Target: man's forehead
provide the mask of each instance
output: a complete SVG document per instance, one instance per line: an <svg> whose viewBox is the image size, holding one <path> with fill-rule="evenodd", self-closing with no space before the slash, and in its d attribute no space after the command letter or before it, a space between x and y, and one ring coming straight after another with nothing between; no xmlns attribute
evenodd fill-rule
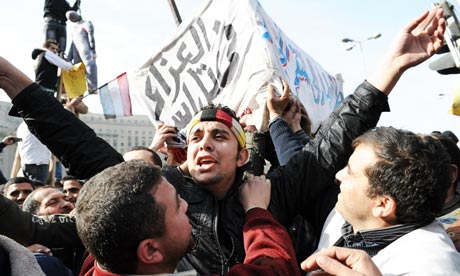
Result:
<svg viewBox="0 0 460 276"><path fill-rule="evenodd" d="M65 182L64 180L63 187L78 187L82 186L78 181L74 180L66 180Z"/></svg>
<svg viewBox="0 0 460 276"><path fill-rule="evenodd" d="M225 124L217 121L204 121L198 123L192 128L190 132L193 133L199 131L207 131L218 130L227 131L227 132L231 131L229 127Z"/></svg>
<svg viewBox="0 0 460 276"><path fill-rule="evenodd" d="M32 184L27 182L24 182L20 183L14 183L8 186L7 189L8 190L13 190L13 189L15 190L27 188L32 188Z"/></svg>
<svg viewBox="0 0 460 276"><path fill-rule="evenodd" d="M36 199L38 199L40 195L42 199L51 197L55 197L55 195L58 195L63 194L60 190L56 188L51 188L52 187L48 188L43 188L38 191L36 195Z"/></svg>

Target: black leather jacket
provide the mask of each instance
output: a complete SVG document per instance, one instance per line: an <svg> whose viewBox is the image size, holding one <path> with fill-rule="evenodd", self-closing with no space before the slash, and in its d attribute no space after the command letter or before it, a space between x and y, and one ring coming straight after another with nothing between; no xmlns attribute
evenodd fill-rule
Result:
<svg viewBox="0 0 460 276"><path fill-rule="evenodd" d="M287 227L295 216L300 214L311 224L316 233L320 233L323 224L328 214L335 204L338 188L334 180L336 172L346 165L348 159L352 152L352 140L371 128L375 127L382 111L389 110L386 96L365 81L353 94L347 97L322 126L316 137L291 159L286 166L271 172L268 176L272 184L271 199L269 209L280 223ZM193 232L197 245L185 258L181 266L191 265L202 274L225 274L231 265L244 261L244 249L242 235L242 230L244 223L244 211L239 201L238 188L242 181L242 174L237 175L236 182L220 202L207 191L198 187L191 178L183 175L176 168L166 167L164 171L167 178L177 189L180 194L189 204L188 214L193 226ZM94 134L92 130L69 112L65 111L57 101L50 102L37 85L31 85L19 94L13 101L31 130L69 169L71 174L81 178L88 178L105 168L123 161L121 155Z"/></svg>

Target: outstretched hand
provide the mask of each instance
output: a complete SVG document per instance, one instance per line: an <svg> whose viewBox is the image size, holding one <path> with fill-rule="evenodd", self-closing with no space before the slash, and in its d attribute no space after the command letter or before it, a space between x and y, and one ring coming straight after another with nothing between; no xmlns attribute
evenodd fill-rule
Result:
<svg viewBox="0 0 460 276"><path fill-rule="evenodd" d="M7 137L3 138L2 143L4 143L6 145L11 145L19 141L17 139L16 141L17 137L15 136L5 136Z"/></svg>
<svg viewBox="0 0 460 276"><path fill-rule="evenodd" d="M421 63L430 57L443 46L443 35L446 28L446 23L443 17L443 11L441 7L436 7L424 13L412 21L402 29L392 47L389 51L382 65L368 78L368 82L388 96L403 73L408 69Z"/></svg>
<svg viewBox="0 0 460 276"><path fill-rule="evenodd" d="M370 276L381 276L382 274L370 257L365 251L347 248L337 247L331 247L312 255L301 263L301 268L306 271L314 271L321 268L323 270L308 274L317 276L322 275Z"/></svg>
<svg viewBox="0 0 460 276"><path fill-rule="evenodd" d="M431 11L427 11L419 17L415 19L402 29L398 36L392 52L393 57L401 67L404 70L417 65L429 58L437 51L440 49L443 44L443 36L446 26L443 16L443 10L439 7L435 7Z"/></svg>

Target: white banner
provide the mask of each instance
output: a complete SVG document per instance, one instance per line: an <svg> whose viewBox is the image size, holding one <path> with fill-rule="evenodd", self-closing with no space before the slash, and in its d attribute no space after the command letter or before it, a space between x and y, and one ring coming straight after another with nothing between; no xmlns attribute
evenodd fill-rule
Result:
<svg viewBox="0 0 460 276"><path fill-rule="evenodd" d="M280 77L287 81L292 91L306 108L312 123L312 131L315 131L337 105L343 101L343 90L334 77L329 74L316 62L298 47L282 32L265 12L256 0L208 0L187 22L183 22L169 43L136 72L128 75L133 100L142 104L149 113L152 120L158 120L183 128L197 110L211 102L229 106L240 116L247 107L253 112L256 126L260 126L262 122L268 83L273 83L279 92L281 88Z"/></svg>

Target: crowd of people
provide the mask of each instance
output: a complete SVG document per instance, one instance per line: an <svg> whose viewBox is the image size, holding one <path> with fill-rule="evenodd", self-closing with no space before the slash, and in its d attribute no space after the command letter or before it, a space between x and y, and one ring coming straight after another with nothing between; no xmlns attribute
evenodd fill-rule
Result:
<svg viewBox="0 0 460 276"><path fill-rule="evenodd" d="M15 110L24 119L23 128L63 163L68 175L61 179L62 187L48 185L42 170L42 160L23 164L23 176L6 179L0 202L0 275L306 275L416 275L460 275L460 204L459 183L460 153L457 136L449 131L420 134L391 127L376 127L381 113L389 111L388 97L404 72L431 57L443 44L443 34L446 27L442 9L435 7L412 21L402 29L378 70L366 80L333 112L316 133L311 133L308 113L293 97L285 81L280 96L269 85L266 109L270 118L266 133L259 132L255 126L247 125L247 118L238 118L231 109L220 104L209 104L194 115L184 130L162 123L158 124L155 136L149 147L137 146L122 155L79 119L72 109L50 96L50 88L32 80L0 55L0 86L11 99ZM2 147L18 142L15 135L3 138ZM70 11L71 21L85 24L75 11ZM65 20L56 18L44 20L49 24ZM95 59L95 49L90 57ZM57 43L51 44L58 51Z"/></svg>

